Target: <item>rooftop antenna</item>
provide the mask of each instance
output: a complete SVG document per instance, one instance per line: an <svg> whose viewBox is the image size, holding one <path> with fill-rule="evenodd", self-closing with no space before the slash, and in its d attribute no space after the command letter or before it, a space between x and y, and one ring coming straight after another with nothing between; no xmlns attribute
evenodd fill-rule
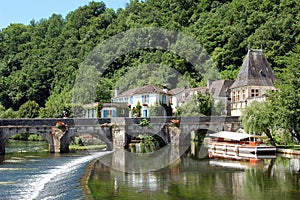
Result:
<svg viewBox="0 0 300 200"><path fill-rule="evenodd" d="M261 42L261 49L260 47L261 51L263 50L263 46Z"/></svg>

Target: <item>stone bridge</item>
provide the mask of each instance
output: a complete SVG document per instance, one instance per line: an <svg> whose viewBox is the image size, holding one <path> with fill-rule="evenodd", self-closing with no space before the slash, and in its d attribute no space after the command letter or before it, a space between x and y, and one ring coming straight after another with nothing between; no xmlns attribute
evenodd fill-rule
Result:
<svg viewBox="0 0 300 200"><path fill-rule="evenodd" d="M5 145L8 139L13 136L17 134L24 133L33 133L42 136L49 144L49 149L51 153L58 152L64 153L69 152L69 146L70 142L76 135L85 134L89 134L95 137L100 139L106 143L108 149L113 149L111 134L111 127L109 124L111 120L109 119L81 119L74 119L0 119L0 155L5 154ZM63 130L57 126L57 122L62 122L67 125Z"/></svg>
<svg viewBox="0 0 300 200"><path fill-rule="evenodd" d="M121 134L116 142L114 142L114 147L120 147L121 145L122 137L126 136L125 137L123 142L125 146L129 144L131 139L136 137L141 134L153 135L157 135L163 139L166 144L181 145L190 145L191 141L195 136L199 130L203 133L211 133L218 132L224 130L231 131L235 131L242 127L238 117L220 116L198 116L196 117L159 117L145 118L150 123L146 126L141 126L142 118L125 118L125 133ZM113 136L117 139L117 133Z"/></svg>
<svg viewBox="0 0 300 200"><path fill-rule="evenodd" d="M196 131L201 130L205 130L209 132L217 132L223 130L235 131L241 127L238 117L215 117L184 117L180 118L176 117L157 117L147 118L148 126L141 126L141 121L146 119L138 118L114 118L108 119L98 118L80 119L82 118L66 119L0 119L0 154L5 154L5 145L7 140L14 135L21 133L33 133L41 136L47 140L49 144L49 149L51 153L58 152L69 152L69 146L71 139L80 134L89 134L100 139L107 144L107 149L111 150L114 148L123 148L129 144L132 138L136 137L140 134L157 135L163 139L166 144L179 145L189 145L192 138ZM67 125L64 130L57 126L57 122L62 122Z"/></svg>

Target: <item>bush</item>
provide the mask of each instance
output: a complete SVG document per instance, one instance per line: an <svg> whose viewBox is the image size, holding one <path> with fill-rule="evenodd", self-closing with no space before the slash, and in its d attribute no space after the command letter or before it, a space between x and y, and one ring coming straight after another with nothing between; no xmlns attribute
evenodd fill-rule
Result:
<svg viewBox="0 0 300 200"><path fill-rule="evenodd" d="M28 138L29 141L44 141L44 138L42 136L34 134L30 134Z"/></svg>

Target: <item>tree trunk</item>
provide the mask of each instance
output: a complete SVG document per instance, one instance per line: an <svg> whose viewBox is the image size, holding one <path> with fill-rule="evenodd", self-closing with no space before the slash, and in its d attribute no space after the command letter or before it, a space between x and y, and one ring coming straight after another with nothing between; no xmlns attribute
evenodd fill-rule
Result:
<svg viewBox="0 0 300 200"><path fill-rule="evenodd" d="M292 131L292 136L297 139L298 144L300 141L300 133L296 132L297 131Z"/></svg>
<svg viewBox="0 0 300 200"><path fill-rule="evenodd" d="M267 136L269 139L270 143L274 146L276 146L275 142L273 138L269 129L267 129L264 131Z"/></svg>

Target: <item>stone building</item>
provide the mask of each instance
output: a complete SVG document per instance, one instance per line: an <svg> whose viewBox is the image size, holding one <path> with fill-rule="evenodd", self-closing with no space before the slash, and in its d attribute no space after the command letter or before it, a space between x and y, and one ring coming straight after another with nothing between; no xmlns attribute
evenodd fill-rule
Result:
<svg viewBox="0 0 300 200"><path fill-rule="evenodd" d="M240 70L236 80L230 87L231 91L231 116L240 116L242 112L242 109L246 107L251 101L255 100L259 101L265 99L267 92L271 90L275 90L274 82L275 80L274 71L270 66L261 49L257 50L253 49L249 49L245 59Z"/></svg>
<svg viewBox="0 0 300 200"><path fill-rule="evenodd" d="M235 82L232 80L218 80L214 81L208 81L208 85L207 86L212 97L214 101L215 105L216 105L219 103L223 104L224 108L222 112L221 111L221 115L231 115L231 105L230 96L231 92L230 89L231 85Z"/></svg>

